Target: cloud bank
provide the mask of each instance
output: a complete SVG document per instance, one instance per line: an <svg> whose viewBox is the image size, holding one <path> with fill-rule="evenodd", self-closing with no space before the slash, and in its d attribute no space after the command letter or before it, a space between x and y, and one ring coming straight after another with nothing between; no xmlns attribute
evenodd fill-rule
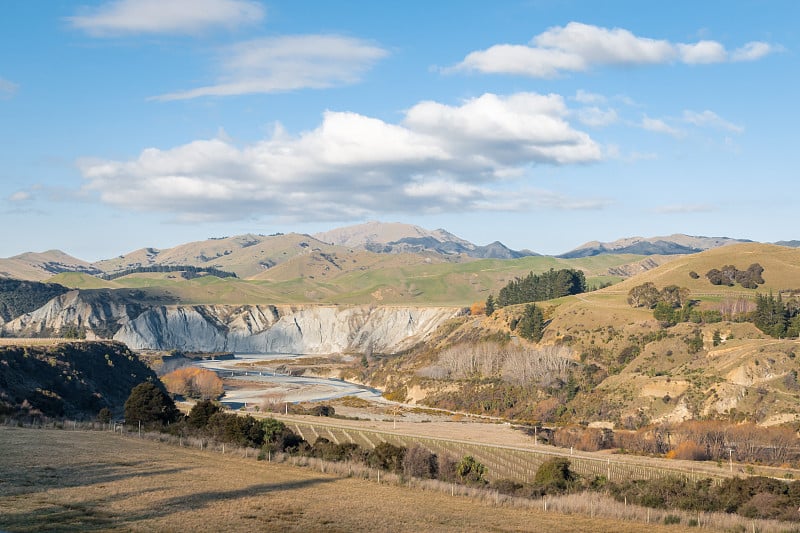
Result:
<svg viewBox="0 0 800 533"><path fill-rule="evenodd" d="M638 66L664 64L679 62L692 65L757 60L777 50L776 46L762 42L750 42L730 52L720 42L705 40L694 43L675 43L665 40L648 38L635 35L628 30L619 28L610 29L576 22L571 22L563 27L554 27L534 37L529 44L500 44L469 53L462 62L445 70L510 74L541 78L551 78L570 72L582 72L597 66Z"/></svg>
<svg viewBox="0 0 800 533"><path fill-rule="evenodd" d="M237 219L266 216L302 221L312 213L315 219L345 220L389 212L406 213L462 212L471 210L524 209L536 206L571 209L600 208L598 201L564 198L540 190L521 195L518 181L536 164L563 165L592 163L601 159L601 149L587 134L573 128L566 119L570 113L561 96L524 93L502 96L488 93L453 106L431 101L421 102L409 109L400 123L394 124L355 113L327 111L318 127L293 137L278 125L270 138L240 148L225 139L199 140L167 150L148 148L132 161L81 159L78 164L85 181L84 190L98 194L103 202L125 209L171 213L183 220Z"/></svg>

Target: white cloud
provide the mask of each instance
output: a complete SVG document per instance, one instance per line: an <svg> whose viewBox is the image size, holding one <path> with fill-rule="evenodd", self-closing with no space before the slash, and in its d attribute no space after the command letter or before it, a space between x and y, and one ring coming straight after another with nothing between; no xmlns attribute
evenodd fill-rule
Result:
<svg viewBox="0 0 800 533"><path fill-rule="evenodd" d="M578 109L575 113L579 121L587 126L596 127L601 127L610 125L618 121L618 115L616 110L610 108L606 109L601 109L595 106Z"/></svg>
<svg viewBox="0 0 800 533"><path fill-rule="evenodd" d="M221 73L216 83L198 88L161 95L153 98L157 100L170 100L187 99L206 96L221 96L288 91L304 88L323 88L354 83L376 62L387 55L387 51L377 46L355 38L333 35L297 35L253 40L237 44L221 50L219 61Z"/></svg>
<svg viewBox="0 0 800 533"><path fill-rule="evenodd" d="M674 47L668 41L639 37L627 30L618 28L610 29L575 22L571 22L564 27L554 27L535 37L531 43L540 48L562 51L579 57L588 64L609 64L626 65L657 64L672 60L675 55Z"/></svg>
<svg viewBox="0 0 800 533"><path fill-rule="evenodd" d="M683 120L688 123L692 124L699 127L711 127L730 131L736 133L740 133L744 132L744 128L725 120L712 111L706 110L700 113L688 110L685 110L683 114Z"/></svg>
<svg viewBox="0 0 800 533"><path fill-rule="evenodd" d="M561 96L530 93L518 93L505 98L490 93L466 102L461 106L454 107L432 102L421 102L408 111L404 123L413 130L433 135L453 152L459 152L470 161L491 161L493 166L514 166L527 162L538 162L556 164L570 164L597 160L600 156L600 150L587 134L573 129L565 119L569 112Z"/></svg>
<svg viewBox="0 0 800 533"><path fill-rule="evenodd" d="M734 51L731 55L731 61L752 61L757 60L771 53L781 50L781 47L762 42L756 42L748 42L742 47Z"/></svg>
<svg viewBox="0 0 800 533"><path fill-rule="evenodd" d="M665 40L637 36L628 30L620 28L610 29L571 21L565 27L554 27L534 37L529 45L509 44L498 44L483 50L474 51L468 54L463 61L445 71L471 71L522 75L543 78L552 78L567 72L585 71L594 66L632 66L665 64L678 61L689 64L704 64L758 59L776 50L774 46L761 42L751 42L730 54L720 42L705 40L694 43L675 43Z"/></svg>
<svg viewBox="0 0 800 533"><path fill-rule="evenodd" d="M260 3L248 0L115 0L104 4L95 9L88 10L83 14L67 18L72 26L96 37L105 37L132 34L192 34L219 26L231 29L243 25L259 22L264 16L264 8Z"/></svg>
<svg viewBox="0 0 800 533"><path fill-rule="evenodd" d="M288 135L279 125L268 139L241 147L226 139L201 140L166 150L147 148L135 159L124 161L82 159L78 163L85 180L84 190L99 195L102 201L128 210L167 212L183 220L228 219L244 218L266 214L277 217L302 219L310 214L331 220L361 217L380 212L431 212L513 208L532 204L515 190L502 192L498 187L509 187L535 164L584 164L601 159L601 149L588 135L572 128L566 120L570 113L560 96L523 93L503 97L489 93L454 106L425 101L410 108L401 124L393 124L355 113L327 111L318 127L295 136ZM583 208L586 201L561 199L564 208Z"/></svg>
<svg viewBox="0 0 800 533"><path fill-rule="evenodd" d="M501 44L493 46L486 50L471 52L461 63L450 69L445 69L446 72L461 70L477 71L485 73L497 73L523 75L542 78L553 78L562 71L581 71L586 69L586 63L584 59L577 55L557 50L550 50L520 45Z"/></svg>
<svg viewBox="0 0 800 533"><path fill-rule="evenodd" d="M693 44L677 44L681 59L684 63L691 64L707 64L724 62L727 58L727 53L722 45L719 42L703 40Z"/></svg>
<svg viewBox="0 0 800 533"><path fill-rule="evenodd" d="M0 78L0 99L9 99L13 97L16 93L19 87L18 85L6 79Z"/></svg>
<svg viewBox="0 0 800 533"><path fill-rule="evenodd" d="M656 119L644 116L641 122L641 127L649 131L668 134L674 137L679 137L683 136L683 132L671 126L661 119Z"/></svg>
<svg viewBox="0 0 800 533"><path fill-rule="evenodd" d="M24 202L32 200L34 196L30 192L21 190L13 193L8 198L9 201L16 203Z"/></svg>
<svg viewBox="0 0 800 533"><path fill-rule="evenodd" d="M606 102L606 97L602 95L593 93L580 89L578 89L574 98L575 101L585 104L602 104Z"/></svg>

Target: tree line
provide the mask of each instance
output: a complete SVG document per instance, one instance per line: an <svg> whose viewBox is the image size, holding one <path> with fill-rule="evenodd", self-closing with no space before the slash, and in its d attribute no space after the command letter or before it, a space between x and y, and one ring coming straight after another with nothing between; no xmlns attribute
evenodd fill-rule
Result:
<svg viewBox="0 0 800 533"><path fill-rule="evenodd" d="M738 282L743 288L754 289L765 282L762 276L764 269L759 263L753 263L745 270L738 270L734 265L725 265L720 269L712 269L707 272L706 275L712 285L720 285L733 286Z"/></svg>
<svg viewBox="0 0 800 533"><path fill-rule="evenodd" d="M551 269L540 274L529 273L525 278L517 277L501 288L496 299L491 294L487 301L486 312L490 316L492 311L498 307L542 301L586 292L586 282L584 272L573 269L565 269L557 270Z"/></svg>
<svg viewBox="0 0 800 533"><path fill-rule="evenodd" d="M650 281L630 289L627 300L631 306L652 309L654 318L666 325L674 325L681 322L708 323L716 323L724 319L740 322L751 322L764 333L776 338L794 338L800 336L800 299L791 291L785 300L781 291L776 297L771 291L769 294L755 293L755 304L741 298L724 300L717 309L700 310L695 308L695 302L691 300L689 290L675 285L667 286L660 290Z"/></svg>
<svg viewBox="0 0 800 533"><path fill-rule="evenodd" d="M189 265L155 265L151 266L141 266L120 271L101 275L100 278L111 281L131 274L144 273L154 273L183 272L186 279L192 279L204 274L215 276L220 278L239 277L234 273L221 270L211 267L200 267Z"/></svg>

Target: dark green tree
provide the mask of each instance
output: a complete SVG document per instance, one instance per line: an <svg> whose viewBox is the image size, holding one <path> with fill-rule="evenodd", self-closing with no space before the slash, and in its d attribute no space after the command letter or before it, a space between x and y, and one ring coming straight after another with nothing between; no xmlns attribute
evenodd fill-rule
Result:
<svg viewBox="0 0 800 533"><path fill-rule="evenodd" d="M264 431L264 439L265 443L274 443L285 430L286 426L283 422L273 418L265 418L260 422Z"/></svg>
<svg viewBox="0 0 800 533"><path fill-rule="evenodd" d="M221 407L215 402L211 400L203 400L195 404L190 411L187 418L187 421L190 426L197 428L203 428L208 424L208 420L215 414L221 411Z"/></svg>
<svg viewBox="0 0 800 533"><path fill-rule="evenodd" d="M539 342L543 336L544 326L544 319L542 311L538 307L533 304L527 304L522 316L517 324L516 330L519 336L528 340L535 342Z"/></svg>
<svg viewBox="0 0 800 533"><path fill-rule="evenodd" d="M773 337L780 338L785 336L789 322L789 317L781 296L779 292L777 299L770 291L768 297L757 293L756 300L756 308L753 321L756 326L763 332Z"/></svg>
<svg viewBox="0 0 800 533"><path fill-rule="evenodd" d="M370 451L368 456L367 461L370 466L397 473L401 472L403 467L403 460L406 448L396 446L386 442L382 442Z"/></svg>
<svg viewBox="0 0 800 533"><path fill-rule="evenodd" d="M242 446L261 446L264 441L264 431L260 422L250 415L242 416L231 413L218 412L212 415L208 420L207 429L214 437L220 441L233 443Z"/></svg>
<svg viewBox="0 0 800 533"><path fill-rule="evenodd" d="M128 424L136 424L140 422L145 425L164 425L178 420L181 415L170 396L162 388L151 382L144 382L134 387L124 405L125 419Z"/></svg>
<svg viewBox="0 0 800 533"><path fill-rule="evenodd" d="M586 292L586 283L585 276L582 271L570 269L564 269L557 271L552 269L541 274L530 273L524 278L517 278L511 281L501 289L494 303L496 307L502 307L510 305L540 301Z"/></svg>
<svg viewBox="0 0 800 533"><path fill-rule="evenodd" d="M485 307L486 316L490 316L494 313L495 309L495 303L494 298L492 294L490 294L487 298L486 302Z"/></svg>

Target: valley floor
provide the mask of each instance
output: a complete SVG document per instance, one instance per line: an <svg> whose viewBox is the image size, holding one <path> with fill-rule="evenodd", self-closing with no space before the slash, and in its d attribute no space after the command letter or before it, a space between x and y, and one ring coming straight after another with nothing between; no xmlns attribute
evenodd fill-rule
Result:
<svg viewBox="0 0 800 533"><path fill-rule="evenodd" d="M642 524L494 505L474 499L325 474L302 468L164 444L109 433L0 427L0 529L10 531L255 531L539 531L632 532L642 530ZM648 525L648 531L679 531L682 527Z"/></svg>

